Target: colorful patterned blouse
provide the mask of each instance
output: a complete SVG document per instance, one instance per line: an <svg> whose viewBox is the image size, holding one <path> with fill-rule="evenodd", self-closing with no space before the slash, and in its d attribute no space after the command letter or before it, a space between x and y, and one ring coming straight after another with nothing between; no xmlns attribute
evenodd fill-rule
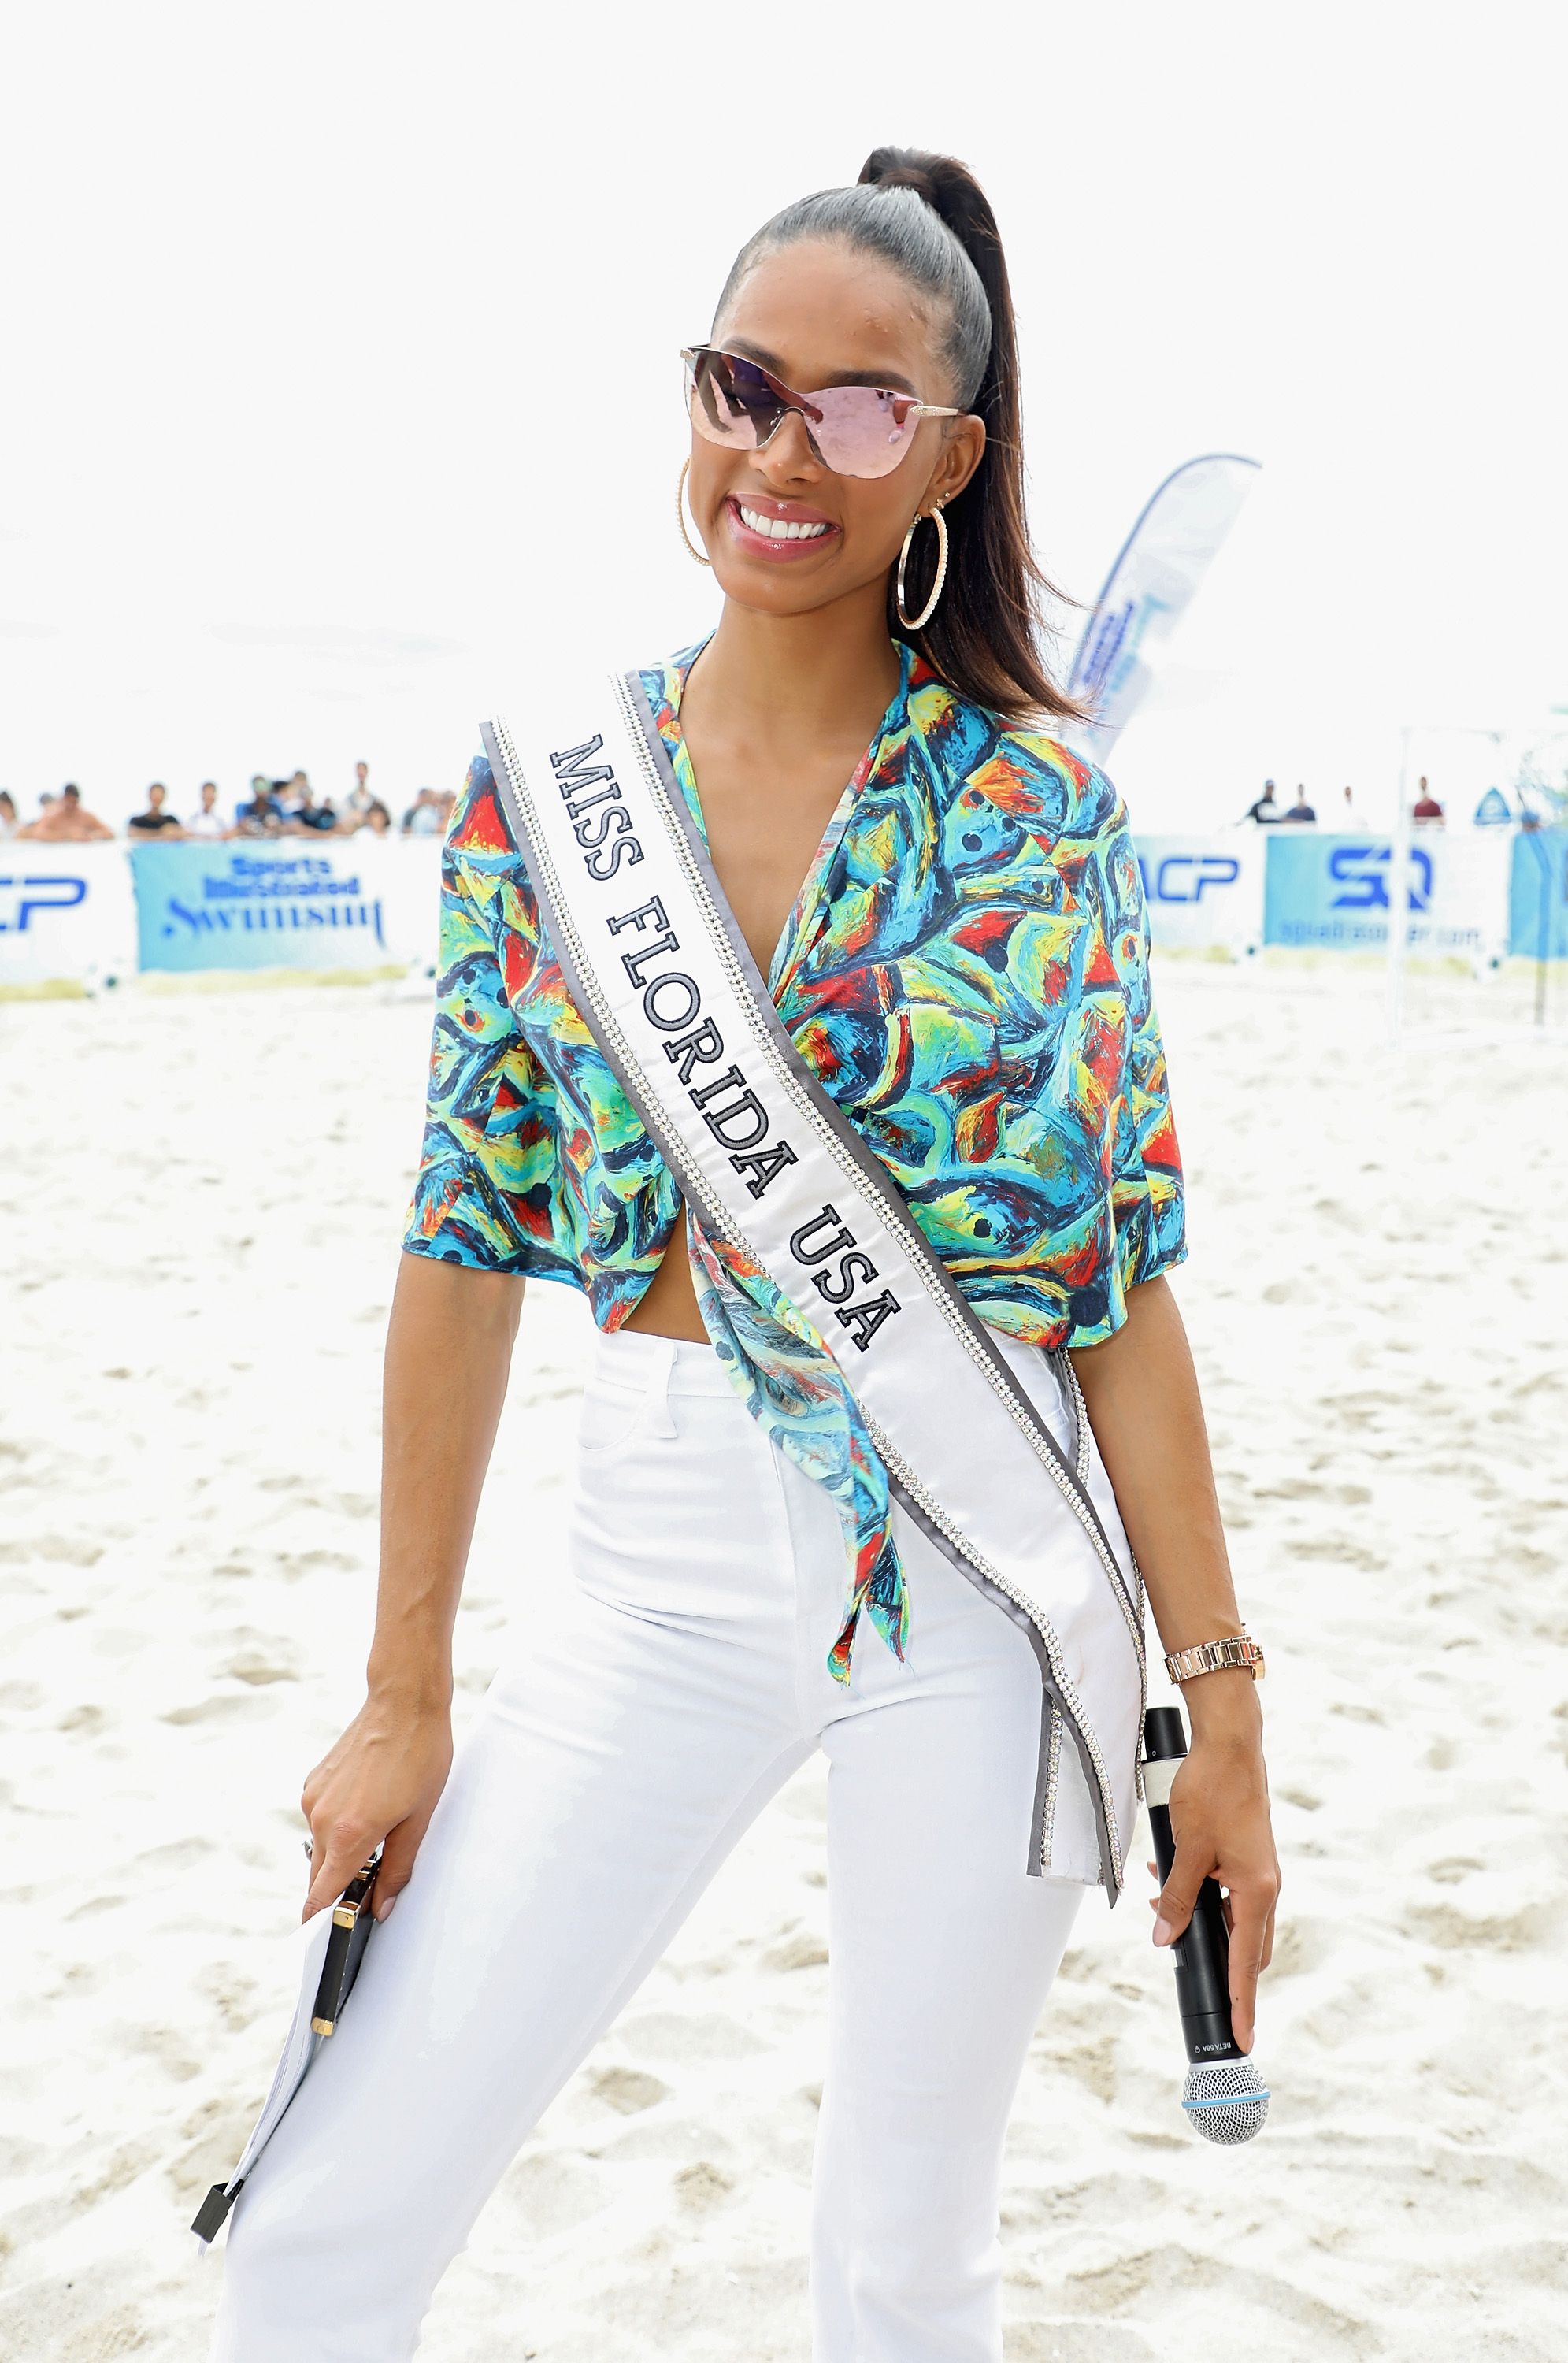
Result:
<svg viewBox="0 0 1568 2363"><path fill-rule="evenodd" d="M800 1052L897 1182L926 1236L978 1316L999 1332L1048 1348L1086 1346L1110 1336L1125 1318L1125 1292L1185 1258L1182 1177L1148 972L1147 921L1126 812L1107 780L1045 736L1012 726L962 698L899 643L900 681L875 738L844 793L774 952L767 984ZM474 761L447 837L428 1117L404 1247L430 1258L579 1286L605 1331L624 1324L657 1270L682 1204L673 1179L567 993L485 758ZM687 1245L703 1322L751 1411L787 1455L834 1492L845 1525L852 1572L848 1614L829 1662L845 1681L861 1610L901 1655L911 1611L890 1525L887 1478L835 1364L765 1272L703 1232L688 1211ZM679 723L681 694L699 646L640 675L697 826L701 806Z"/></svg>

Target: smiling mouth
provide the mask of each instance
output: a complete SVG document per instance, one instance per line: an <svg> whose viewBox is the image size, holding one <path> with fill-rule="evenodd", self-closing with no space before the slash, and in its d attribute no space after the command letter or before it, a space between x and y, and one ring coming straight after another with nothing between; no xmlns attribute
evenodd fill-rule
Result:
<svg viewBox="0 0 1568 2363"><path fill-rule="evenodd" d="M821 538L834 529L827 521L810 522L790 521L779 517L766 516L737 500L734 505L741 520L750 531L778 540L806 540Z"/></svg>

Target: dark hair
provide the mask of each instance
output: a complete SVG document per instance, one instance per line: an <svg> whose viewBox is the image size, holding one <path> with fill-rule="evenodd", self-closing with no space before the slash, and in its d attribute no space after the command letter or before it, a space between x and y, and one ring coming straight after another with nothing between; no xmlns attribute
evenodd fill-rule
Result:
<svg viewBox="0 0 1568 2363"><path fill-rule="evenodd" d="M726 280L714 319L756 261L804 238L832 238L888 262L946 311L943 353L959 405L981 416L988 432L985 452L950 521L950 560L944 593L928 626L912 633L899 622L890 581L888 620L893 636L911 643L958 693L1011 719L1039 714L1072 718L1080 709L1051 679L1041 652L1043 599L1056 595L1034 560L1026 523L1021 450L1020 376L1014 314L1000 239L990 205L964 163L928 151L884 147L868 156L856 186L818 192L782 209L743 247ZM921 532L911 547L905 600L918 613L934 580L936 537Z"/></svg>

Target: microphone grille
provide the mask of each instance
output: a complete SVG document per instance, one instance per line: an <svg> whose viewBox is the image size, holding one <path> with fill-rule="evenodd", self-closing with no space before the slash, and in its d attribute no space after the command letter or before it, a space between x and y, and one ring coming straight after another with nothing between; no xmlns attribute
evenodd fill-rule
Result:
<svg viewBox="0 0 1568 2363"><path fill-rule="evenodd" d="M1192 2126L1209 2141L1228 2145L1244 2143L1256 2136L1266 2119L1270 2096L1263 2078L1250 2058L1193 2064L1187 2071L1182 2102Z"/></svg>

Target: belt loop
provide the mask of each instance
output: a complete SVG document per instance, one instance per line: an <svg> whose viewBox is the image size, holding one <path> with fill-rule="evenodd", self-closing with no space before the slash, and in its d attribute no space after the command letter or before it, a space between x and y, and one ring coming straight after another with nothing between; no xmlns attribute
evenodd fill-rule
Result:
<svg viewBox="0 0 1568 2363"><path fill-rule="evenodd" d="M661 1351L650 1375L650 1433L663 1437L673 1438L678 1433L672 1403L672 1381L678 1349L677 1341L672 1338L661 1338L657 1342Z"/></svg>

